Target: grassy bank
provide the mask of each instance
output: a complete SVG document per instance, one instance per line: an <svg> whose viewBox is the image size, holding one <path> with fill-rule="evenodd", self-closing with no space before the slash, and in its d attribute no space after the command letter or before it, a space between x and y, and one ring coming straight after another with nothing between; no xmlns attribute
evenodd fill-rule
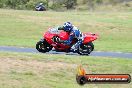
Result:
<svg viewBox="0 0 132 88"><path fill-rule="evenodd" d="M82 64L85 69L86 69L87 73L104 73L112 73L116 74L123 73L131 74L132 76L132 60L128 59L114 58L92 57L82 56L76 56L62 55L57 55L39 54L15 53L1 52L0 55L0 88L82 88L82 86L79 86L76 82L75 78L77 66L81 64ZM119 88L117 87L124 88L131 88L132 86L131 82L130 84L121 84L123 85L117 84L92 84L84 85L83 88Z"/></svg>
<svg viewBox="0 0 132 88"><path fill-rule="evenodd" d="M16 10L8 10L0 9L0 45L5 46L9 45L10 46L18 46L31 47L35 47L36 42L42 37L43 32L44 32L50 27L57 26L62 24L66 21L70 21L75 25L83 32L90 32L97 33L101 36L100 37L95 43L95 48L96 50L109 51L117 51L128 52L132 52L132 48L130 48L132 45L132 41L131 43L132 37L131 38L132 32L132 17L131 12L116 12L112 13L108 12L93 12L95 13L89 12L74 12L76 11L70 12L71 11L65 12L56 12L48 11L44 12L28 11L20 10L22 11Z"/></svg>

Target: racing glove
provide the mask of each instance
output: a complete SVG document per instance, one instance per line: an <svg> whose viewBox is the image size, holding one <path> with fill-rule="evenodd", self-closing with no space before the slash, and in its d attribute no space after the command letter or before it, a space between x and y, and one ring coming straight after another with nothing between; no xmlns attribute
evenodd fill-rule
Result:
<svg viewBox="0 0 132 88"><path fill-rule="evenodd" d="M64 30L64 28L65 27L62 26L58 27L58 30Z"/></svg>

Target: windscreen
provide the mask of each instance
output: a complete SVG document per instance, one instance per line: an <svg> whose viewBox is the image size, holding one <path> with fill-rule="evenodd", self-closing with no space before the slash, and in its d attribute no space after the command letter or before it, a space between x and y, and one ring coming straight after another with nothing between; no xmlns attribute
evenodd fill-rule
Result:
<svg viewBox="0 0 132 88"><path fill-rule="evenodd" d="M51 28L49 31L50 33L55 34L59 34L60 32L57 27L55 28Z"/></svg>

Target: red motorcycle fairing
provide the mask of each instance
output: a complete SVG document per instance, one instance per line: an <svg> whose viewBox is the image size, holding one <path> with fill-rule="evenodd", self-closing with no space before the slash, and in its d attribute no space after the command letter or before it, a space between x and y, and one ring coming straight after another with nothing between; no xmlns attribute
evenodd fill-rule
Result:
<svg viewBox="0 0 132 88"><path fill-rule="evenodd" d="M70 48L70 46L60 43L53 42L52 39L54 36L60 36L58 37L62 40L68 40L69 36L70 35L66 32L62 31L61 30L59 34L55 34L51 33L49 31L47 32L43 35L44 39L46 39L47 42L52 45L55 49L64 51Z"/></svg>
<svg viewBox="0 0 132 88"><path fill-rule="evenodd" d="M47 42L51 45L57 50L65 51L69 49L71 46L66 45L62 43L57 43L52 41L52 38L55 36L60 36L58 37L62 40L68 40L69 38L69 34L68 33L64 31L60 31L59 33L51 33L50 31L46 31L48 32L44 33L43 38L44 36L44 40L45 38ZM87 33L83 33L84 38L83 43L83 44L87 44L87 43L95 40L99 37L98 36L97 34ZM50 30L50 29L49 28L49 30ZM73 42L74 42L74 41L73 40Z"/></svg>
<svg viewBox="0 0 132 88"><path fill-rule="evenodd" d="M84 44L89 43L87 42L91 42L97 39L98 37L98 35L97 34L89 33L91 32L87 33L83 33L84 38L83 43Z"/></svg>

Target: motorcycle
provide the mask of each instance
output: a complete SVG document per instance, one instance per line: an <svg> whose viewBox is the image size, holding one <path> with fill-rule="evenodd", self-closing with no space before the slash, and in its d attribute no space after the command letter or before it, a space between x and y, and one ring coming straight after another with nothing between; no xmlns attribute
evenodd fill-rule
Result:
<svg viewBox="0 0 132 88"><path fill-rule="evenodd" d="M60 52L71 52L70 49L72 46L73 45L77 42L77 40L75 37L70 45L66 45L62 43L56 41L63 40L68 40L69 38L69 33L62 30L58 30L57 28L49 28L49 30L43 34L43 38L39 41L38 41L36 45L36 49L40 52L45 53L50 51L54 48L55 51ZM89 33L83 33L83 38L84 36L83 42L78 48L76 52L77 53L81 55L88 55L94 50L94 46L93 41L97 39L98 37L98 35L97 34Z"/></svg>
<svg viewBox="0 0 132 88"><path fill-rule="evenodd" d="M39 5L35 7L35 10L38 11L46 11L46 9L43 5Z"/></svg>

